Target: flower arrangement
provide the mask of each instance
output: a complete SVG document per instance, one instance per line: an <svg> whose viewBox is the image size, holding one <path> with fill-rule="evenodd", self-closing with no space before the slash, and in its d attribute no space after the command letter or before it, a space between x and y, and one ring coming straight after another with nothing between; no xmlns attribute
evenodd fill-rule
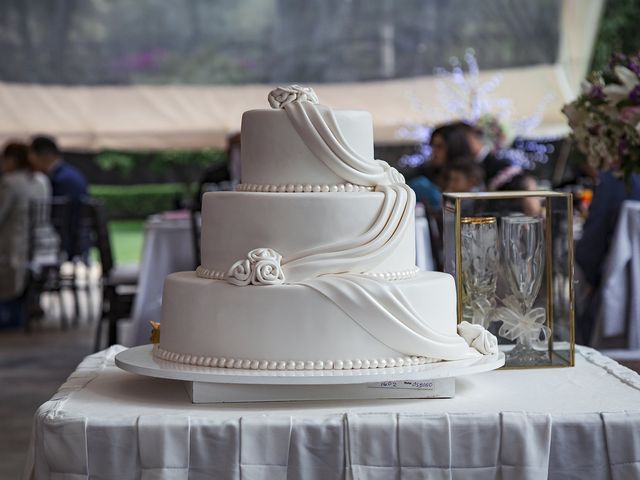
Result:
<svg viewBox="0 0 640 480"><path fill-rule="evenodd" d="M591 73L581 86L582 92L578 98L564 107L562 112L567 116L572 132L572 136L578 147L587 157L589 163L594 167L600 169L619 169L627 176L632 173L640 173L640 52L630 56L619 54L613 56L606 71Z"/></svg>

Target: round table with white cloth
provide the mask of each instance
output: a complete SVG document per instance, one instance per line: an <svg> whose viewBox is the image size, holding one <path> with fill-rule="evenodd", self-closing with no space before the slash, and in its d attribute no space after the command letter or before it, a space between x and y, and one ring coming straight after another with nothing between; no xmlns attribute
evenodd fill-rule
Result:
<svg viewBox="0 0 640 480"><path fill-rule="evenodd" d="M501 370L458 378L454 399L425 399L202 404L192 404L182 382L141 376L121 370L114 365L114 356L124 348L115 346L86 358L53 398L40 407L35 416L25 479L221 479L387 479L458 478L489 479L640 479L640 376L590 348L577 347L576 367L520 370Z"/></svg>
<svg viewBox="0 0 640 480"><path fill-rule="evenodd" d="M434 261L432 253L430 234L429 224L425 214L424 208L421 204L417 204L416 207L415 226L416 232L416 264L422 271L434 271Z"/></svg>
<svg viewBox="0 0 640 480"><path fill-rule="evenodd" d="M601 285L601 335L606 338L619 336L626 333L627 339L627 348L634 350L640 350L640 201L625 201L622 205L607 257L604 263Z"/></svg>
<svg viewBox="0 0 640 480"><path fill-rule="evenodd" d="M148 321L160 322L163 285L167 275L175 272L193 270L195 261L191 222L188 212L172 214L160 214L149 217L145 223L143 251L141 261L137 292L132 311L132 323L129 334L124 343L128 345L139 345L148 343L151 329Z"/></svg>

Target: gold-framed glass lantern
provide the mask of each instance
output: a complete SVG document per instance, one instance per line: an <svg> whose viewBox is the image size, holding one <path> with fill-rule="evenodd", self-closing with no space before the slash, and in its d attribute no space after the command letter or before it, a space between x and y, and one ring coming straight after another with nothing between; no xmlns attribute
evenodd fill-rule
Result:
<svg viewBox="0 0 640 480"><path fill-rule="evenodd" d="M574 322L573 255L573 202L571 193L545 191L511 191L507 192L455 193L444 194L443 223L445 271L453 275L456 281L458 322L465 321L483 325L498 337L500 347L506 354L506 368L556 367L574 365L575 339Z"/></svg>

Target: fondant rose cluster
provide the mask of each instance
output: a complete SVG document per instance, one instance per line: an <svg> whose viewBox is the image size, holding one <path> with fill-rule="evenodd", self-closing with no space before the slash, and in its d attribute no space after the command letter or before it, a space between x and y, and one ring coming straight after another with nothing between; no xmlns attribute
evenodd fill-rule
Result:
<svg viewBox="0 0 640 480"><path fill-rule="evenodd" d="M494 354L498 352L498 347L497 338L483 327L482 325L472 324L466 321L462 321L457 327L458 333L466 342L470 346L475 349L480 353L484 355Z"/></svg>
<svg viewBox="0 0 640 480"><path fill-rule="evenodd" d="M318 97L312 88L298 85L291 85L286 87L279 87L271 91L268 96L268 101L271 107L275 109L281 108L293 102L308 102L316 104L318 103Z"/></svg>
<svg viewBox="0 0 640 480"><path fill-rule="evenodd" d="M258 286L277 285L284 283L285 278L281 265L282 256L271 248L259 248L250 251L245 259L239 260L232 265L228 272L226 277L228 282L234 285L241 286L246 286L250 284Z"/></svg>

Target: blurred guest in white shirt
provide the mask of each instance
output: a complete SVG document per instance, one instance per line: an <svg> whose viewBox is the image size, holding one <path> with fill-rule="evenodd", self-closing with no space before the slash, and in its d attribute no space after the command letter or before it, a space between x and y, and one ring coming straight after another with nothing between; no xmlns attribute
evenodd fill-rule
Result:
<svg viewBox="0 0 640 480"><path fill-rule="evenodd" d="M11 142L5 146L0 161L0 223L0 290L0 326L19 324L23 316L24 293L26 286L29 257L29 206L32 201L45 201L50 198L51 190L48 179L41 173L33 171L29 159L28 145L17 142Z"/></svg>

